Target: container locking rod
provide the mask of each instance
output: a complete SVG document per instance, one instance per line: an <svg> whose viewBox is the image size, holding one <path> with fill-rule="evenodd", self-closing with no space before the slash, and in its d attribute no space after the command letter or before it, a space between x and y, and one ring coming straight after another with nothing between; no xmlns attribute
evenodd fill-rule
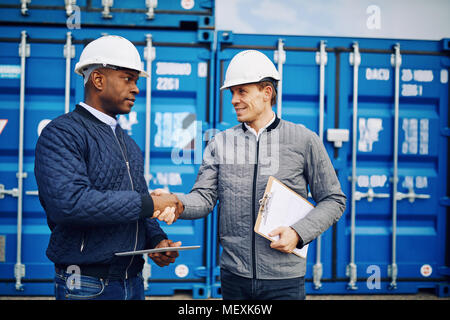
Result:
<svg viewBox="0 0 450 320"><path fill-rule="evenodd" d="M352 190L351 203L351 218L350 261L347 267L347 276L349 276L349 282L347 286L348 290L356 290L357 272L357 267L355 261L355 245L356 247L355 239L356 201L357 197L356 188L357 174L356 176L357 158L356 159L357 151L357 128L358 106L358 76L359 66L361 62L361 58L359 50L359 46L358 42L354 42L353 47L353 52L349 55L350 64L353 65L353 102L352 135L352 173L351 186Z"/></svg>
<svg viewBox="0 0 450 320"><path fill-rule="evenodd" d="M391 280L389 287L391 289L397 289L397 284L396 282L397 278L398 270L396 262L396 244L397 222L397 204L398 170L398 145L399 123L399 94L400 72L401 61L400 48L400 44L396 44L394 47L394 54L391 55L391 63L395 70L395 85L394 108L394 138L393 145L394 143L393 158L393 177L392 181L393 187L392 208L392 263L389 267Z"/></svg>

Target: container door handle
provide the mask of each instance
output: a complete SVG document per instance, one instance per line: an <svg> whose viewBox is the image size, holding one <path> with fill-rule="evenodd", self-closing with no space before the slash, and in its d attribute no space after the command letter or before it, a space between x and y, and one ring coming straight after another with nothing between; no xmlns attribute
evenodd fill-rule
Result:
<svg viewBox="0 0 450 320"><path fill-rule="evenodd" d="M4 195L9 195L13 197L18 197L18 189L16 188L14 188L7 190L3 184L0 184L0 199L2 199L6 196Z"/></svg>
<svg viewBox="0 0 450 320"><path fill-rule="evenodd" d="M390 196L390 194L386 193L375 193L372 188L369 188L367 192L365 193L364 193L357 191L355 193L355 199L356 201L360 201L361 199L366 198L368 202L372 202L374 199L375 198L389 198Z"/></svg>
<svg viewBox="0 0 450 320"><path fill-rule="evenodd" d="M407 193L397 192L396 197L398 202L399 201L404 199L408 199L410 203L412 203L416 200L414 199L428 199L432 196L425 194L416 194L413 188L409 188L409 192Z"/></svg>

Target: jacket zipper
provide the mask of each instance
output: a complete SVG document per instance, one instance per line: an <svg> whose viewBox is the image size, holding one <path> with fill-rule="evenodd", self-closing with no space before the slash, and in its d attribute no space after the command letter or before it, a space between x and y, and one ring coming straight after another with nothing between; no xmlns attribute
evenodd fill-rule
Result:
<svg viewBox="0 0 450 320"><path fill-rule="evenodd" d="M252 223L251 227L252 233L252 259L253 275L253 279L256 279L256 247L255 249L256 241L255 232L253 232L253 230L252 226L254 226L256 222L256 212L255 207L256 201L256 197L257 175L258 170L259 154L259 140L257 137L256 159L256 163L254 167L253 187L252 198Z"/></svg>
<svg viewBox="0 0 450 320"><path fill-rule="evenodd" d="M131 175L129 162L116 135L114 131L113 132L115 137L121 151L121 152L126 164L127 170L131 185L133 192L134 190L134 186ZM136 251L137 247L138 237L139 228L138 221L136 221L136 234L135 239L134 250L132 251ZM133 255L125 271L125 279L128 279L128 270L132 263L134 259L134 255ZM125 145L123 138L121 136L124 147Z"/></svg>
<svg viewBox="0 0 450 320"><path fill-rule="evenodd" d="M83 251L85 244L85 235L83 232L82 236L82 240L80 250L80 252L84 252Z"/></svg>

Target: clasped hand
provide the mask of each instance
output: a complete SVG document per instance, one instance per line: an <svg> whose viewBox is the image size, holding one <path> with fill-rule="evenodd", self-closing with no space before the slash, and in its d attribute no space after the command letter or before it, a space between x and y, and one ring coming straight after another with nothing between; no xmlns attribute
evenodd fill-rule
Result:
<svg viewBox="0 0 450 320"><path fill-rule="evenodd" d="M155 189L151 194L154 204L154 209L153 218L157 218L159 221L163 221L170 225L175 222L184 210L184 207L182 203L176 195L170 193L163 189Z"/></svg>

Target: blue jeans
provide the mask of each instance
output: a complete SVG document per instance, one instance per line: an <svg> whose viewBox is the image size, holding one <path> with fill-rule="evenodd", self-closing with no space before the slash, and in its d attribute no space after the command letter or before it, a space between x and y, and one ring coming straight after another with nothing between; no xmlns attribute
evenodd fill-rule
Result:
<svg viewBox="0 0 450 320"><path fill-rule="evenodd" d="M221 269L221 291L224 300L305 300L305 282L304 277L278 280L262 280L246 278L238 276L226 270Z"/></svg>
<svg viewBox="0 0 450 320"><path fill-rule="evenodd" d="M63 272L55 273L55 296L56 300L144 300L145 298L143 279L141 273L134 277L120 280L114 280L102 279L84 275L76 276L74 274Z"/></svg>

